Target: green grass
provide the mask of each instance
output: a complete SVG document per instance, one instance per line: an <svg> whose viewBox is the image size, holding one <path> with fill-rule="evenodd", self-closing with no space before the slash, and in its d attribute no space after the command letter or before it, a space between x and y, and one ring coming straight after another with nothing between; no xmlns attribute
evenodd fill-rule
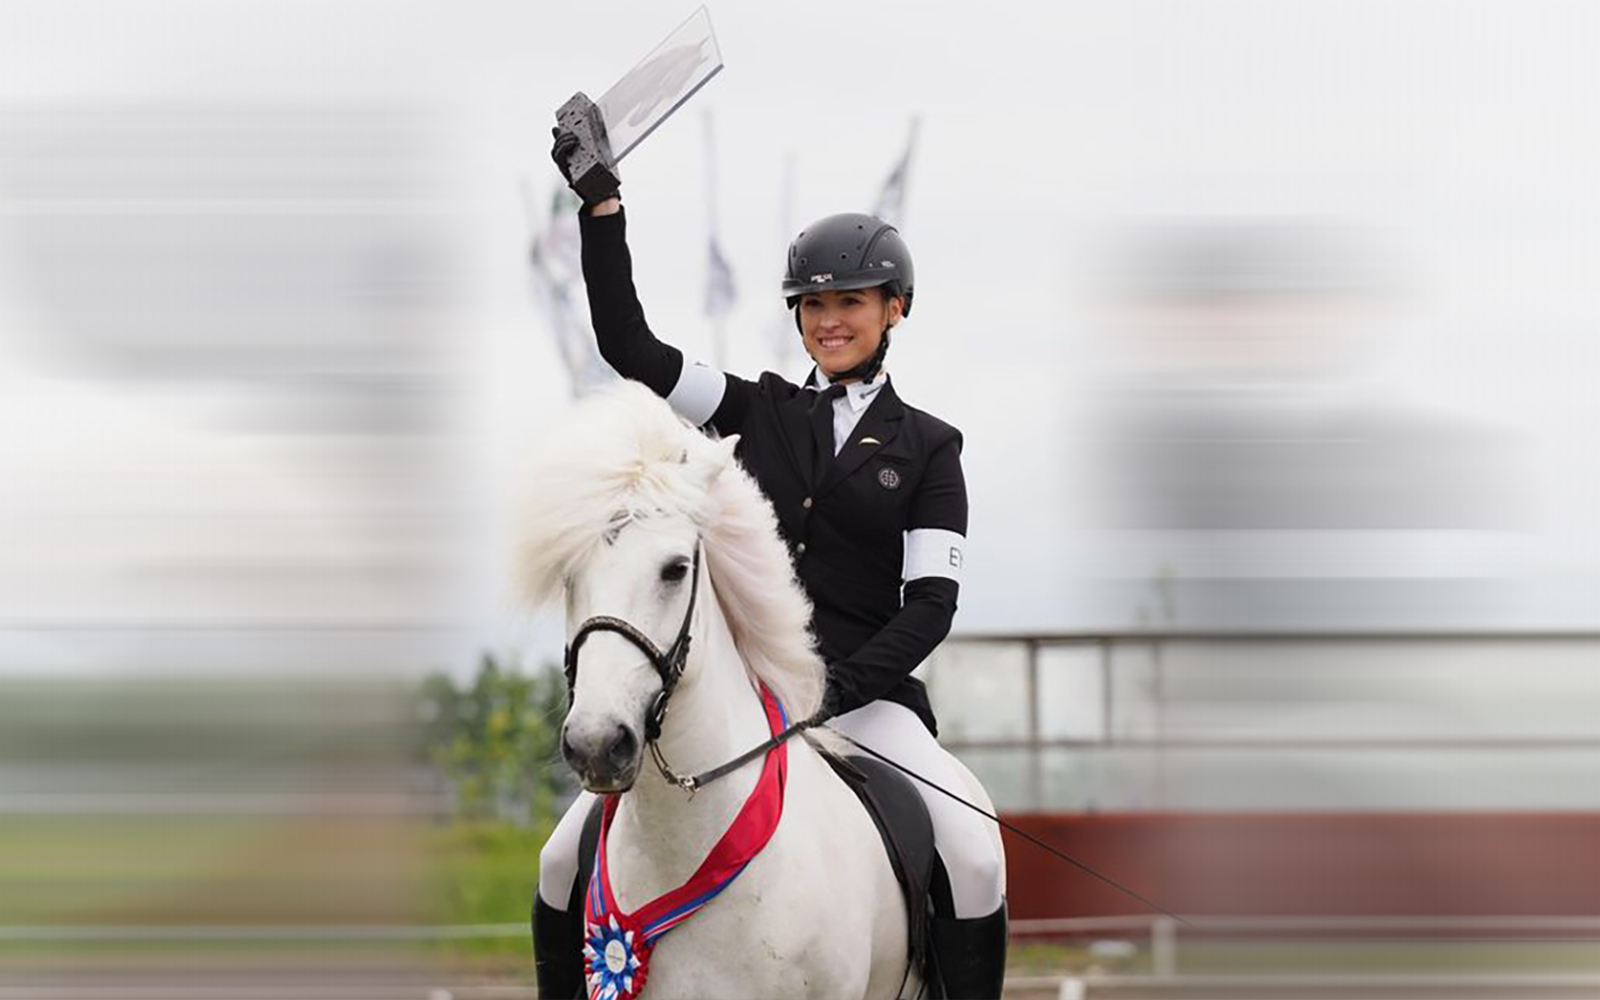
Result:
<svg viewBox="0 0 1600 1000"><path fill-rule="evenodd" d="M211 880L230 858L247 852L262 840L261 823L253 818L133 816L100 817L10 816L0 819L0 925L40 925L144 922L137 918L177 885Z"/></svg>
<svg viewBox="0 0 1600 1000"><path fill-rule="evenodd" d="M250 818L115 817L111 818L7 817L0 825L0 925L113 923L167 923L151 907L176 886L217 887L262 853L283 845L284 829ZM420 876L427 892L423 917L434 924L526 923L537 880L539 851L554 823L549 822L527 828L504 823L459 823L421 831L423 872L387 872L386 879ZM326 848L328 857L296 856L275 871L307 879L340 874L353 860L347 833L343 843L312 841L309 849Z"/></svg>
<svg viewBox="0 0 1600 1000"><path fill-rule="evenodd" d="M526 928L538 878L538 853L554 823L523 828L503 823L459 823L430 832L427 844L430 867L428 883L432 923L447 925L520 924ZM531 935L525 933L514 936L454 939L437 943L427 949L434 959L460 975L495 980L532 981Z"/></svg>
<svg viewBox="0 0 1600 1000"><path fill-rule="evenodd" d="M1095 965L1086 945L1032 941L1026 942L1012 941L1008 949L1007 966L1009 975L1052 975L1085 971Z"/></svg>
<svg viewBox="0 0 1600 1000"><path fill-rule="evenodd" d="M76 818L25 819L12 817L0 824L0 924L164 923L161 909L176 885L221 892L242 857L281 833L238 820L119 819L111 821ZM514 924L520 930L513 935L385 945L301 942L147 942L130 944L26 941L0 942L0 980L9 970L92 955L113 962L123 957L280 953L301 960L324 953L392 953L396 960L418 953L449 971L458 982L531 983L533 970L527 922L538 879L538 853L553 823L530 826L466 821L419 831L420 849L406 863L422 870L394 871L387 878L417 877L426 893L417 920L436 925ZM1186 972L1428 971L1487 972L1592 972L1600 970L1600 945L1590 942L1340 941L1188 941L1180 941L1179 967ZM1151 971L1143 940L1136 953L1125 956L1096 955L1083 943L1013 942L1009 964L1013 976L1069 973L1138 974ZM348 846L334 845L329 859L307 866L308 877L327 875L329 865L349 865L353 859ZM387 864L387 855L357 859L366 866Z"/></svg>
<svg viewBox="0 0 1600 1000"><path fill-rule="evenodd" d="M8 817L0 826L0 925L169 924L202 923L171 902L229 890L239 876L239 858L252 859L261 849L294 848L278 839L283 832L252 819L114 817L106 819ZM407 863L418 868L391 871L383 877L401 883L414 879L424 892L414 920L437 925L511 924L526 928L538 878L538 852L554 822L526 828L504 823L460 823L419 831L420 848ZM0 941L0 976L44 962L127 961L279 954L302 960L317 954L425 957L472 981L532 981L531 939L525 930L512 936L387 943L299 940L81 942L32 940ZM300 859L306 878L337 878L340 867L382 865L389 859L354 856L344 843L329 848L330 857ZM256 915L247 905L236 915L239 923L279 923L273 914Z"/></svg>

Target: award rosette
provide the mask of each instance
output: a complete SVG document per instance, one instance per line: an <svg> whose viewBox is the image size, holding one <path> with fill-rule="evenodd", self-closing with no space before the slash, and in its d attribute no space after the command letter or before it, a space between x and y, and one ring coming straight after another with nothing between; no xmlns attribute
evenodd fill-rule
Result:
<svg viewBox="0 0 1600 1000"><path fill-rule="evenodd" d="M594 868L585 897L585 943L583 951L590 1000L633 1000L644 985L650 956L658 939L694 915L733 883L768 843L781 820L787 771L787 745L781 742L767 751L758 782L725 832L687 882L631 912L621 910L612 891L607 855L610 826L622 796L613 794L604 800ZM771 734L776 737L788 727L787 713L764 683L759 690Z"/></svg>
<svg viewBox="0 0 1600 1000"><path fill-rule="evenodd" d="M620 921L617 914L611 913L600 924L587 924L584 952L585 966L591 1000L633 1000L644 986L649 954L652 948L638 928L630 927L627 914Z"/></svg>

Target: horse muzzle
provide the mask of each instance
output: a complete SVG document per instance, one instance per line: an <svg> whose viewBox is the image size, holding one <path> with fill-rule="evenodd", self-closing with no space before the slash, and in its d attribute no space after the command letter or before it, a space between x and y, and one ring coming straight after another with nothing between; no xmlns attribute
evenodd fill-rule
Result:
<svg viewBox="0 0 1600 1000"><path fill-rule="evenodd" d="M629 790L637 778L642 757L642 742L632 727L614 722L580 726L569 720L562 733L561 750L563 758L578 776L585 790L598 794L615 794Z"/></svg>

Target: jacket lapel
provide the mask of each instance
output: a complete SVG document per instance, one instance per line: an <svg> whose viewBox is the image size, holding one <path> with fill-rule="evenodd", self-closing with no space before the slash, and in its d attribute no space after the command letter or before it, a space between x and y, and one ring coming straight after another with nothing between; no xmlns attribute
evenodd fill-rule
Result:
<svg viewBox="0 0 1600 1000"><path fill-rule="evenodd" d="M816 394L802 388L788 399L780 402L776 408L782 431L781 435L790 458L809 492L816 485L816 473L814 457L813 434L808 416L811 402Z"/></svg>
<svg viewBox="0 0 1600 1000"><path fill-rule="evenodd" d="M850 475L897 435L904 412L904 406L895 394L892 383L886 383L862 415L856 427L833 461L826 466L821 482L816 486L815 494L821 496Z"/></svg>

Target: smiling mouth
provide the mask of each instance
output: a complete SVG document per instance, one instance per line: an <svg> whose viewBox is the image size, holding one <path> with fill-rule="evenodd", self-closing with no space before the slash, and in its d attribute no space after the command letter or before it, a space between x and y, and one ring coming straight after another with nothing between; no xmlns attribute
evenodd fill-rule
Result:
<svg viewBox="0 0 1600 1000"><path fill-rule="evenodd" d="M853 341L854 337L850 335L819 337L817 342L821 348L828 349L835 349L843 346Z"/></svg>

